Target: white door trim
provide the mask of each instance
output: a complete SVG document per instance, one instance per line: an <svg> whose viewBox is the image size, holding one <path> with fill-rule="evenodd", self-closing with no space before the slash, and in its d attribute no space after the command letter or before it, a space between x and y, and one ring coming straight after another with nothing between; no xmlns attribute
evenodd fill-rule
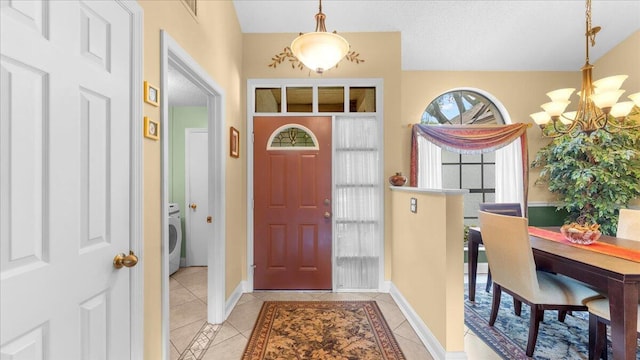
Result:
<svg viewBox="0 0 640 360"><path fill-rule="evenodd" d="M357 87L376 87L376 110L375 115L379 123L381 136L384 136L383 127L384 129L383 118L384 111L383 104L383 80L379 78L345 78L323 79L283 79L247 79L247 99L246 103L247 125L246 137L247 151L247 247L247 280L244 292L252 292L254 283L253 269L254 253L254 175L253 171L254 163L253 120L254 116L276 116L280 117L293 116L332 116L332 129L335 129L335 116L359 116L359 113L333 112L318 112L318 86ZM312 112L307 113L297 112L286 112L286 88L296 86L311 87L313 100ZM256 113L255 108L255 88L281 88L282 104L282 111L270 113ZM381 219L381 231L382 237L380 247L379 288L380 292L385 288L384 275L384 196L383 192L382 196ZM335 280L336 269L335 254L332 254L332 261L333 291L336 291ZM380 145L381 163L381 178L384 170L384 142ZM345 104L348 104L348 95L345 91ZM332 239L332 252L335 245L335 239ZM332 238L336 230L332 229ZM332 182L332 192L334 192L334 186ZM332 138L336 135L332 133Z"/></svg>
<svg viewBox="0 0 640 360"><path fill-rule="evenodd" d="M143 181L142 130L142 91L143 77L142 73L143 25L143 12L137 1L129 0L116 0L123 8L131 14L131 62L130 117L131 135L130 139L131 155L130 184L131 188L130 205L131 220L130 225L130 248L139 257L139 263L134 267L129 269L130 279L130 313L131 321L130 325L131 339L130 359L142 359L144 351L144 258L143 245L143 200L142 185Z"/></svg>
<svg viewBox="0 0 640 360"><path fill-rule="evenodd" d="M168 89L168 71L170 65L195 84L207 97L209 141L209 209L213 218L213 238L208 249L208 322L218 324L225 320L225 252L226 230L225 206L226 138L224 115L225 95L224 91L178 43L165 31L161 29L161 89ZM168 242L168 137L162 129L162 154L162 220L162 322L163 344L163 359L169 360L169 335L169 265ZM168 128L168 91L161 91L161 129Z"/></svg>

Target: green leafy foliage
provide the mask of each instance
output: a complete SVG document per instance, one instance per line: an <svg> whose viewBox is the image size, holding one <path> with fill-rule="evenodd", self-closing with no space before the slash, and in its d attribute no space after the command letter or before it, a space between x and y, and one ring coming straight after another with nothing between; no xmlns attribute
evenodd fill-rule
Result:
<svg viewBox="0 0 640 360"><path fill-rule="evenodd" d="M640 128L610 132L598 130L588 135L583 133L560 136L539 151L532 163L532 168L541 168L540 175L536 183L546 183L550 191L558 196L563 203L557 210L564 209L570 214L564 223L579 222L588 224L599 223L603 233L609 235L615 234L618 220L618 209L627 207L630 201L640 196ZM631 125L628 121L625 125Z"/></svg>

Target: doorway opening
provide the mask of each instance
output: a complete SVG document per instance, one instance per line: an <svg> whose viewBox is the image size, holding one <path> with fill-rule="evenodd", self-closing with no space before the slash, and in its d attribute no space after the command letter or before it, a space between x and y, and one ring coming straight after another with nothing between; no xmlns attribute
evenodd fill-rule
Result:
<svg viewBox="0 0 640 360"><path fill-rule="evenodd" d="M200 105L204 105L204 125L207 129L206 165L207 191L206 199L201 199L208 209L206 216L211 216L212 220L206 227L206 250L207 322L214 324L222 323L226 318L225 289L225 216L224 212L225 198L225 154L224 94L222 90L187 52L166 32L161 31L161 106L162 184L162 301L162 326L164 359L169 359L170 341L169 281L170 269L168 217L169 219L170 186L174 185L169 176L170 167L169 121L170 106L180 98L180 88L171 83L172 80L184 80L183 84L189 86L204 99ZM189 198L173 197L181 202L181 211L193 211ZM182 140L186 136L182 128Z"/></svg>

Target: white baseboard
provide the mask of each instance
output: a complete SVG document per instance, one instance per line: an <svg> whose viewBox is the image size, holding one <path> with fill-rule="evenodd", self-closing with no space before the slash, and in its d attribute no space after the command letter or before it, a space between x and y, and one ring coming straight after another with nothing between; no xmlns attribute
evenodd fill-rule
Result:
<svg viewBox="0 0 640 360"><path fill-rule="evenodd" d="M390 293L409 323L434 359L453 360L466 360L467 358L466 352L447 352L420 317L413 309L394 284L390 282Z"/></svg>
<svg viewBox="0 0 640 360"><path fill-rule="evenodd" d="M236 287L230 296L227 300L225 306L225 319L229 317L230 314L242 295L245 291L243 290L247 287L246 281L241 281Z"/></svg>

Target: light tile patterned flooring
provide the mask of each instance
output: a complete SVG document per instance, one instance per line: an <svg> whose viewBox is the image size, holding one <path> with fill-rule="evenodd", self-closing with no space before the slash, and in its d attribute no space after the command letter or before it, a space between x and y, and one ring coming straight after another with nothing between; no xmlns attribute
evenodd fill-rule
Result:
<svg viewBox="0 0 640 360"><path fill-rule="evenodd" d="M256 292L243 294L226 321L220 326L215 326L217 332L202 360L240 360L263 302L277 300L301 301L310 300L376 300L407 360L428 360L433 359L416 334L390 295L385 293L341 293L319 292ZM192 342L193 338L205 324L206 318L207 291L206 282L206 267L181 268L170 277L170 342L171 360L177 360ZM465 350L469 360L484 360L501 359L481 340L465 327Z"/></svg>

